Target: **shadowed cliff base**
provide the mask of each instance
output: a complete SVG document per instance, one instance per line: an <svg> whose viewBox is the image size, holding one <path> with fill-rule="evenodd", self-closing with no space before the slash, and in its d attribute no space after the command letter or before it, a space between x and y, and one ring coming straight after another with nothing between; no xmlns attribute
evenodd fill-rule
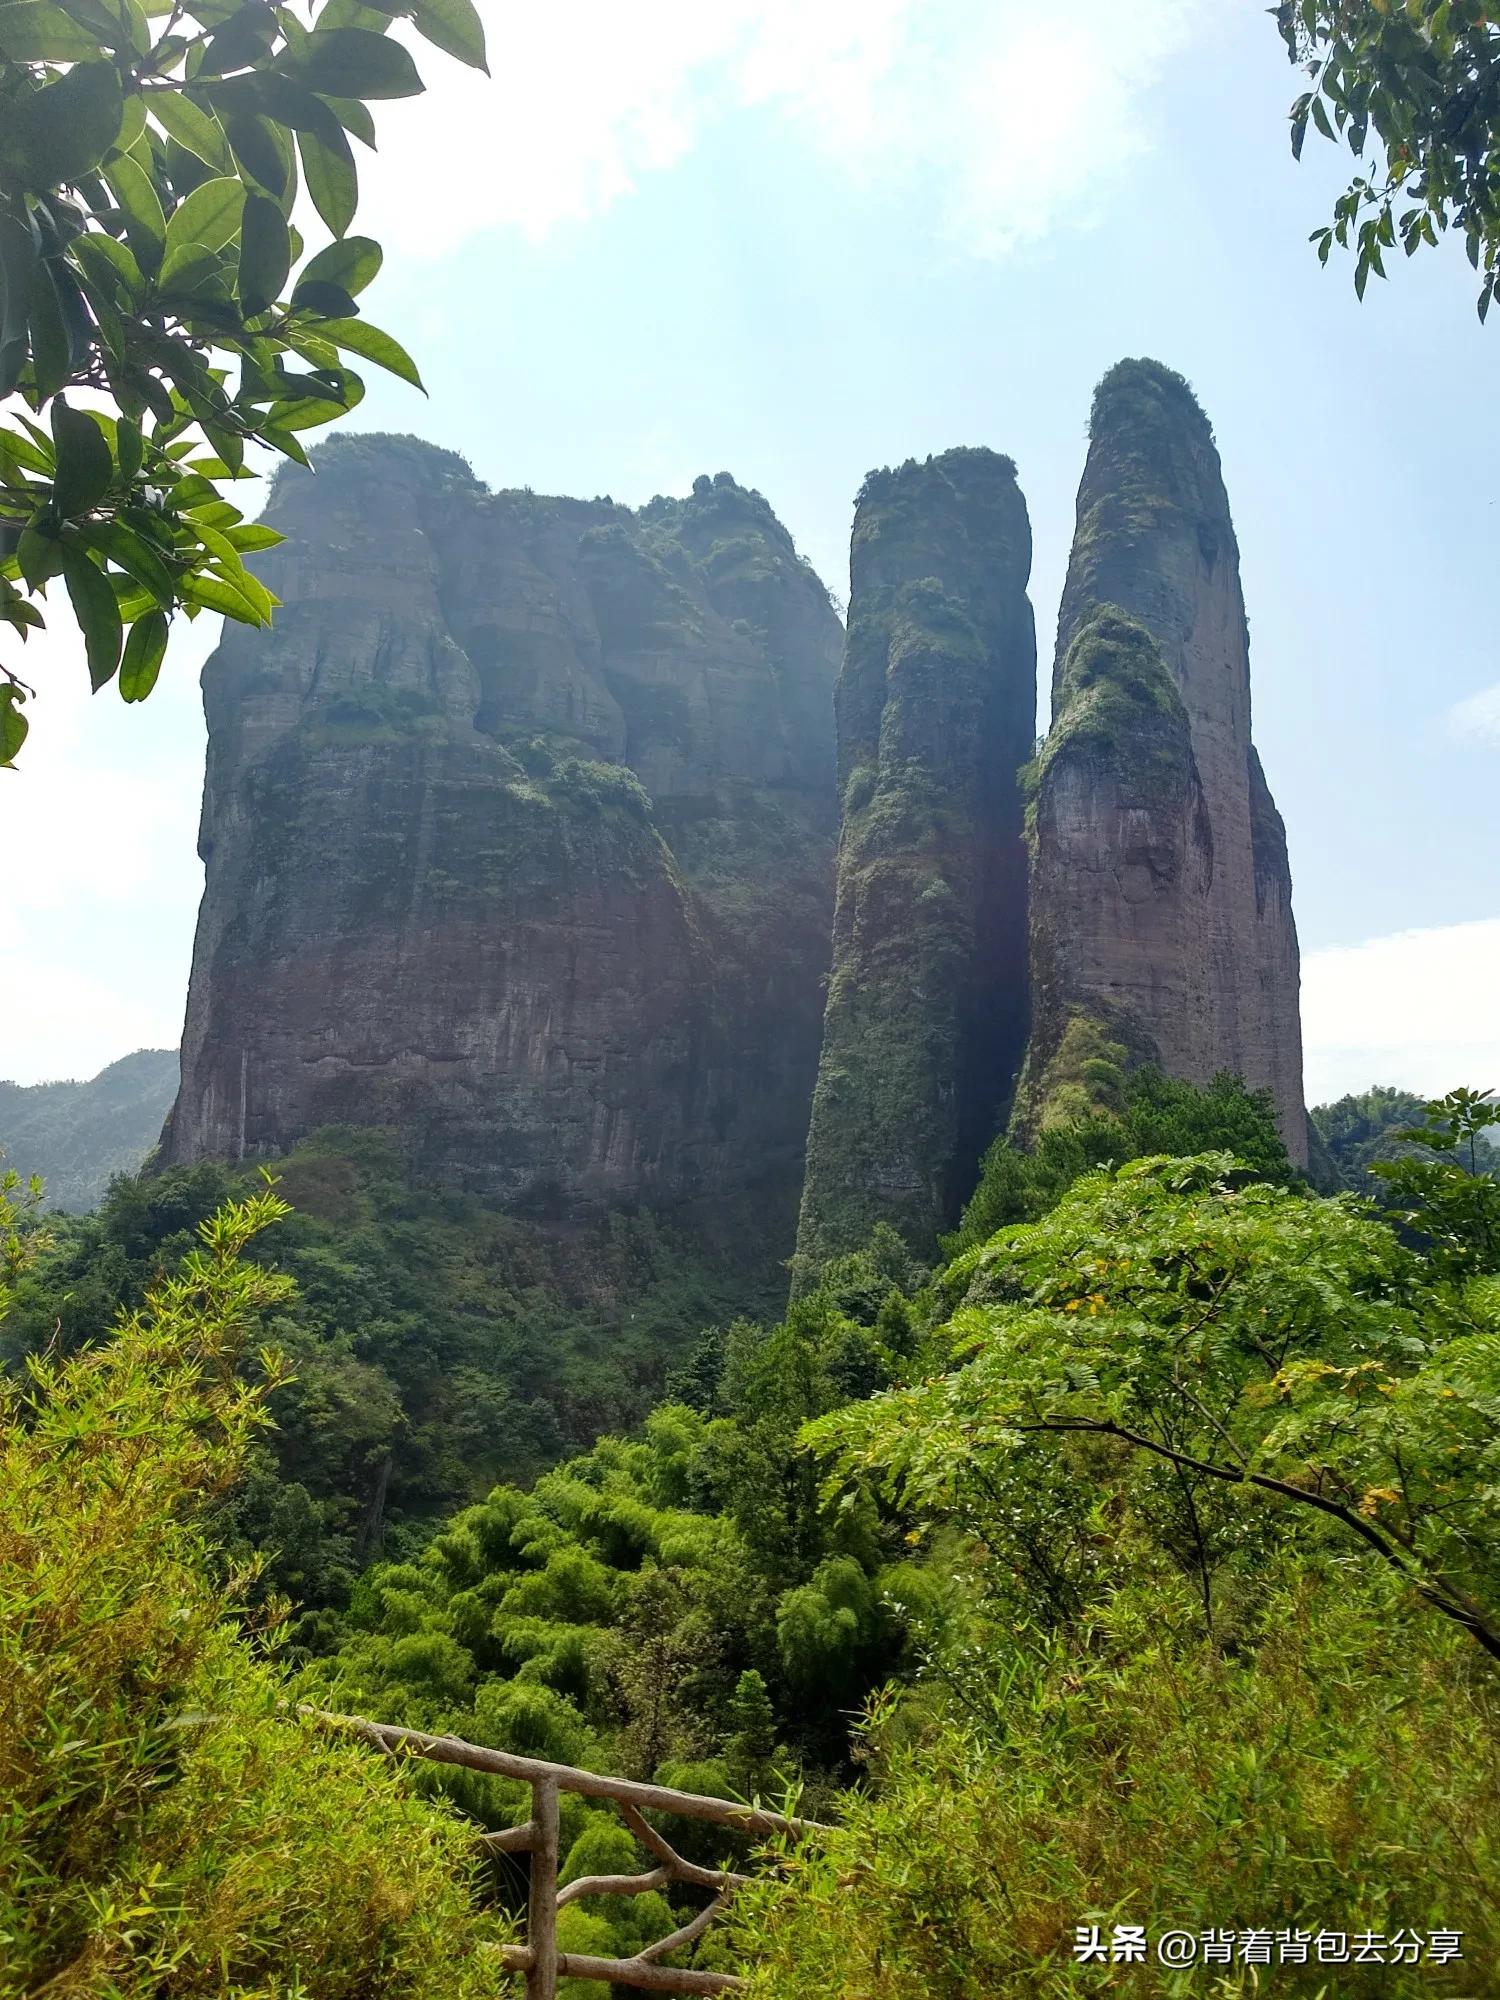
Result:
<svg viewBox="0 0 1500 2000"><path fill-rule="evenodd" d="M1011 461L987 450L957 450L870 475L859 497L852 537L849 631L836 697L842 818L832 968L810 1135L794 1283L804 1286L821 1261L861 1244L879 1222L893 1226L920 1255L953 1223L1007 1102L1026 1033L1025 872L1017 772L1030 754L1035 730L1035 637L1029 598L1030 525Z"/></svg>

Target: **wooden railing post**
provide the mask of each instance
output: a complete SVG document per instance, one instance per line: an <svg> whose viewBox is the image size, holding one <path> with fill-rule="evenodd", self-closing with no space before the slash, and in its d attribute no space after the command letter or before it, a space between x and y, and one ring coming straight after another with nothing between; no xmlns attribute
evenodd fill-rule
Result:
<svg viewBox="0 0 1500 2000"><path fill-rule="evenodd" d="M527 1922L530 1963L527 1975L527 2000L556 2000L558 1971L557 1933L557 1883L559 1863L559 1787L555 1777L540 1777L533 1785L533 1820L536 1832L530 1858L530 1879Z"/></svg>
<svg viewBox="0 0 1500 2000"><path fill-rule="evenodd" d="M532 1788L532 1818L524 1824L480 1834L486 1848L494 1854L528 1854L530 1863L526 1942L503 1945L500 1956L507 1972L525 1972L527 2000L556 2000L559 1976L645 1991L713 1995L744 1991L747 1982L739 1975L663 1965L657 1961L694 1943L749 1877L726 1868L711 1869L688 1861L642 1813L649 1810L758 1835L822 1836L832 1830L816 1822L780 1815L760 1807L597 1773L367 1719L302 1708L297 1712L325 1725L353 1731L390 1756L411 1754L524 1782ZM623 1960L557 1951L558 1908L587 1896L642 1893L687 1884L712 1892L712 1902L670 1933ZM559 1893L560 1791L615 1803L634 1838L659 1865L640 1873L578 1877Z"/></svg>

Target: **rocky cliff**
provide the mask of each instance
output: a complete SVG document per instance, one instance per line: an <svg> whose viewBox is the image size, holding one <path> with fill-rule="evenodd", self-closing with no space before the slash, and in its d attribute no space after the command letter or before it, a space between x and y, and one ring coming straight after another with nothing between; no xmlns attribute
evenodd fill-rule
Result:
<svg viewBox="0 0 1500 2000"><path fill-rule="evenodd" d="M800 1272L864 1241L874 1223L889 1222L919 1251L930 1250L970 1190L980 1154L1003 1118L1026 1035L1026 877L1017 771L1031 755L1035 726L1035 637L1027 589L1031 557L1030 525L1011 461L987 450L959 450L871 475L859 498L853 530L848 638L836 698L842 824L831 973L797 1247Z"/></svg>
<svg viewBox="0 0 1500 2000"><path fill-rule="evenodd" d="M1224 1069L1272 1092L1291 1159L1306 1164L1307 1130L1302 1091L1298 952L1284 830L1251 740L1248 640L1234 530L1210 425L1183 380L1154 362L1126 361L1108 373L1097 390L1058 634L1051 733L1031 775L1031 975L1034 1028L1015 1117L1019 1134L1107 1098L1109 1074L1125 1062L1153 1059L1171 1073L1204 1083Z"/></svg>
<svg viewBox="0 0 1500 2000"><path fill-rule="evenodd" d="M316 474L284 473L266 517L291 538L263 566L284 605L269 635L231 628L203 673L210 748L200 844L207 872L187 1009L181 1090L163 1137L166 1161L275 1154L315 1127L345 1122L392 1128L413 1166L525 1213L561 1218L641 1199L668 1203L760 1185L795 1191L816 1061L830 918L835 805L831 696L843 636L827 595L761 497L722 475L642 509L484 489L456 456L407 439L352 437L325 447Z"/></svg>

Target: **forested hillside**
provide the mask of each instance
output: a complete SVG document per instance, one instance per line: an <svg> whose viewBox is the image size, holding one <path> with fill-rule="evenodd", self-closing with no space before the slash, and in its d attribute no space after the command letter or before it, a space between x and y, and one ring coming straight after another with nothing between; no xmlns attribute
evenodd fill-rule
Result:
<svg viewBox="0 0 1500 2000"><path fill-rule="evenodd" d="M458 1199L407 1191L370 1135L332 1133L288 1156L273 1196L242 1171L199 1168L117 1185L97 1218L58 1224L50 1247L16 1214L10 1348L48 1348L33 1383L12 1372L0 1532L8 1560L53 1567L43 1623L11 1630L7 1784L26 1805L9 1858L104 1895L23 1896L6 1913L28 1993L51 1966L179 1967L130 1993L184 1993L220 1958L243 1987L288 1961L328 1975L321 1992L468 1992L518 1914L519 1875L465 1860L460 1826L524 1816L514 1782L426 1766L411 1779L286 1708L295 1701L731 1798L789 1797L839 1830L740 1897L691 1962L751 1968L754 1992L980 1996L1091 1991L1074 1939L1093 1912L1210 1936L1230 1922L1290 1938L1338 1927L1426 1941L1417 1957L1341 1963L1339 1993L1493 1992L1500 1795L1494 1412L1500 1392L1500 1183L1464 1163L1493 1106L1458 1093L1402 1154L1398 1233L1356 1196L1317 1197L1289 1167L1268 1101L1225 1078L1208 1092L1141 1070L1119 1081L1117 1108L1057 1124L1030 1154L999 1144L938 1266L922 1267L888 1228L831 1265L786 1314L736 1312L663 1242L615 1223L589 1246L587 1305L533 1243ZM563 1950L622 1956L692 1913L662 1894L583 1897L560 1915ZM564 1800L562 1881L649 1865L607 1808ZM87 1685L92 1764L68 1816L52 1821L55 1779L29 1748ZM52 1551L92 1536L112 1580L108 1607ZM185 1706L217 1715L161 1777L162 1725ZM534 1439L534 1461L486 1462L484 1411L498 1434ZM680 1846L711 1866L753 1845L703 1828ZM59 1509L55 1478L84 1434L93 1471ZM653 1314L653 1355L613 1347L634 1311ZM266 1654L267 1583L298 1599ZM335 1841L314 1911L293 1887ZM122 1650L90 1644L133 1606ZM1223 1992L1250 1992L1253 1962L1224 1974Z"/></svg>
<svg viewBox="0 0 1500 2000"><path fill-rule="evenodd" d="M63 1081L24 1086L0 1081L0 1160L45 1182L47 1205L73 1213L95 1209L114 1174L133 1174L156 1143L178 1086L178 1059L175 1050L140 1050L109 1065L89 1082Z"/></svg>
<svg viewBox="0 0 1500 2000"><path fill-rule="evenodd" d="M268 1551L268 1581L309 1609L345 1601L354 1573L374 1555L418 1545L443 1511L483 1495L497 1479L525 1481L602 1434L628 1430L648 1411L706 1324L775 1312L785 1277L732 1207L689 1232L647 1214L612 1214L562 1240L460 1195L410 1181L382 1135L344 1129L318 1134L275 1165L276 1186L293 1210L266 1251L297 1283L267 1329L293 1373L271 1399L276 1428L252 1447L220 1528L232 1542ZM116 1180L96 1214L51 1222L45 1247L19 1280L0 1332L0 1362L45 1348L70 1353L142 1303L150 1284L192 1248L198 1228L223 1203L260 1187L260 1170L209 1164Z"/></svg>

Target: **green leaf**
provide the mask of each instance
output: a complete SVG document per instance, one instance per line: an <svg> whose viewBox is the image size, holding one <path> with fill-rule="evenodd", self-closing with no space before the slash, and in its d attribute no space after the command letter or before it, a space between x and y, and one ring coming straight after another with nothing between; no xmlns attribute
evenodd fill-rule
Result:
<svg viewBox="0 0 1500 2000"><path fill-rule="evenodd" d="M157 609L145 614L132 625L124 650L119 682L120 695L127 702L140 702L150 694L156 682L167 644L168 620L163 610Z"/></svg>
<svg viewBox="0 0 1500 2000"><path fill-rule="evenodd" d="M348 402L328 396L310 395L287 399L274 405L268 415L267 422L261 426L261 436L270 437L275 433L289 433L319 427L345 415L361 399L357 395Z"/></svg>
<svg viewBox="0 0 1500 2000"><path fill-rule="evenodd" d="M50 478L55 470L55 458L51 443L44 434L40 440L11 431L0 431L0 463L11 459L17 466Z"/></svg>
<svg viewBox="0 0 1500 2000"><path fill-rule="evenodd" d="M216 76L256 64L269 54L277 39L278 27L275 13L265 0L246 0L212 36L197 73L203 76Z"/></svg>
<svg viewBox="0 0 1500 2000"><path fill-rule="evenodd" d="M111 51L119 51L131 48L131 25L99 0L61 0L62 7L73 19L96 35L99 45Z"/></svg>
<svg viewBox="0 0 1500 2000"><path fill-rule="evenodd" d="M145 288L146 280L133 254L127 245L99 230L91 230L73 239L69 247L96 282L117 278L124 289L125 298L131 303Z"/></svg>
<svg viewBox="0 0 1500 2000"><path fill-rule="evenodd" d="M28 356L31 293L37 259L36 237L28 221L14 215L6 208L0 208L0 399L13 392Z"/></svg>
<svg viewBox="0 0 1500 2000"><path fill-rule="evenodd" d="M29 630L45 630L45 622L38 608L20 596L10 596L0 602L0 617L10 623L20 634L24 643Z"/></svg>
<svg viewBox="0 0 1500 2000"><path fill-rule="evenodd" d="M34 192L44 192L63 184L73 184L97 166L121 129L123 99L119 75L112 62L80 61L54 82L9 104L0 138L0 175Z"/></svg>
<svg viewBox="0 0 1500 2000"><path fill-rule="evenodd" d="M194 527L209 526L220 530L239 525L243 519L241 512L228 501L218 499L185 511L187 518Z"/></svg>
<svg viewBox="0 0 1500 2000"><path fill-rule="evenodd" d="M257 435L268 445L304 468L311 470L310 462L304 449L294 433L268 421L262 421L257 428Z"/></svg>
<svg viewBox="0 0 1500 2000"><path fill-rule="evenodd" d="M419 33L430 43L469 66L488 74L484 28L479 15L471 0L418 0L412 11L413 23Z"/></svg>
<svg viewBox="0 0 1500 2000"><path fill-rule="evenodd" d="M246 199L244 187L237 178L225 176L209 179L190 192L168 219L160 281L165 287L202 252L215 253L239 232Z"/></svg>
<svg viewBox="0 0 1500 2000"><path fill-rule="evenodd" d="M323 321L316 330L320 336L333 341L340 348L357 354L407 381L425 393L424 386L414 363L404 349L393 337L363 319Z"/></svg>
<svg viewBox="0 0 1500 2000"><path fill-rule="evenodd" d="M241 623L263 625L266 621L248 596L217 576L199 571L183 577L179 586L180 599L186 604L218 612Z"/></svg>
<svg viewBox="0 0 1500 2000"><path fill-rule="evenodd" d="M122 416L116 425L116 456L122 481L127 487L133 486L141 467L143 451L142 433L138 424Z"/></svg>
<svg viewBox="0 0 1500 2000"><path fill-rule="evenodd" d="M95 692L114 675L119 662L123 632L121 616L115 592L105 574L80 545L63 544L63 576L77 621L83 634L91 682Z"/></svg>
<svg viewBox="0 0 1500 2000"><path fill-rule="evenodd" d="M295 307L330 318L345 318L357 316L359 308L352 296L334 284L314 280L298 282L291 301ZM306 334L289 328L287 335L298 352L309 353ZM338 358L334 350L327 349L320 360L335 366Z"/></svg>
<svg viewBox="0 0 1500 2000"><path fill-rule="evenodd" d="M33 374L38 395L45 398L55 394L68 380L72 366L72 348L51 265L47 260L38 260L33 277L30 326Z"/></svg>
<svg viewBox="0 0 1500 2000"><path fill-rule="evenodd" d="M241 554L263 550L279 545L286 539L281 533L262 523L250 523L224 529L225 539Z"/></svg>
<svg viewBox="0 0 1500 2000"><path fill-rule="evenodd" d="M120 128L113 143L113 149L122 152L132 151L144 134L146 119L145 105L139 92L133 92L125 97Z"/></svg>
<svg viewBox="0 0 1500 2000"><path fill-rule="evenodd" d="M88 524L83 532L88 545L114 562L147 591L163 609L170 609L176 597L176 578L159 553L139 534L119 521Z"/></svg>
<svg viewBox="0 0 1500 2000"><path fill-rule="evenodd" d="M234 588L240 591L265 623L269 623L277 601L261 582L244 567L237 550L223 533L201 522L194 522L203 546L210 551L215 571Z"/></svg>
<svg viewBox="0 0 1500 2000"><path fill-rule="evenodd" d="M422 93L424 86L408 51L387 36L358 28L315 29L296 47L285 50L275 67L319 93L362 100L404 98Z"/></svg>
<svg viewBox="0 0 1500 2000"><path fill-rule="evenodd" d="M292 295L293 306L301 302L304 286L325 283L338 287L351 296L358 296L379 273L383 258L380 244L369 237L351 236L330 244L310 260L301 272Z"/></svg>
<svg viewBox="0 0 1500 2000"><path fill-rule="evenodd" d="M99 56L98 39L50 0L20 0L20 4L0 5L0 55L11 62L74 62Z"/></svg>
<svg viewBox="0 0 1500 2000"><path fill-rule="evenodd" d="M334 94L324 93L325 99L343 126L371 150L376 148L376 136L373 117L366 106L357 100Z"/></svg>
<svg viewBox="0 0 1500 2000"><path fill-rule="evenodd" d="M10 768L25 741L29 727L27 720L20 712L20 705L25 699L24 692L14 684L0 682L0 768Z"/></svg>
<svg viewBox="0 0 1500 2000"><path fill-rule="evenodd" d="M290 147L285 137L271 121L256 114L234 113L226 116L225 125L238 165L285 209L292 192L290 169Z"/></svg>
<svg viewBox="0 0 1500 2000"><path fill-rule="evenodd" d="M154 274L159 269L166 235L166 223L157 191L150 177L132 156L122 155L105 162L102 172L124 215L126 234L131 248L143 272Z"/></svg>
<svg viewBox="0 0 1500 2000"><path fill-rule="evenodd" d="M290 269L290 244L286 219L277 203L267 197L252 193L245 201L239 260L238 292L245 315L252 318L278 300Z"/></svg>
<svg viewBox="0 0 1500 2000"><path fill-rule="evenodd" d="M73 409L59 396L52 404L50 413L57 467L53 501L59 515L66 518L87 513L110 488L115 470L109 447L101 428L87 412Z"/></svg>
<svg viewBox="0 0 1500 2000"><path fill-rule="evenodd" d="M408 7L404 0L402 6L376 7L361 4L361 0L325 0L325 4L318 10L315 22L316 29L326 31L341 27L359 27L383 34L391 16L408 12Z"/></svg>
<svg viewBox="0 0 1500 2000"><path fill-rule="evenodd" d="M170 137L222 175L231 171L233 162L227 138L215 117L175 90L162 90L151 93L150 114Z"/></svg>
<svg viewBox="0 0 1500 2000"><path fill-rule="evenodd" d="M28 526L20 535L16 552L20 573L29 591L36 593L48 580L62 572L62 543L55 535L46 535Z"/></svg>
<svg viewBox="0 0 1500 2000"><path fill-rule="evenodd" d="M357 176L351 149L342 129L330 113L327 129L321 132L299 131L297 140L306 188L320 217L336 238L341 238L354 218L357 202Z"/></svg>
<svg viewBox="0 0 1500 2000"><path fill-rule="evenodd" d="M219 461L228 468L227 476L234 477L251 476L244 466L244 440L237 432L215 424L204 423L203 427L205 435L216 453Z"/></svg>

